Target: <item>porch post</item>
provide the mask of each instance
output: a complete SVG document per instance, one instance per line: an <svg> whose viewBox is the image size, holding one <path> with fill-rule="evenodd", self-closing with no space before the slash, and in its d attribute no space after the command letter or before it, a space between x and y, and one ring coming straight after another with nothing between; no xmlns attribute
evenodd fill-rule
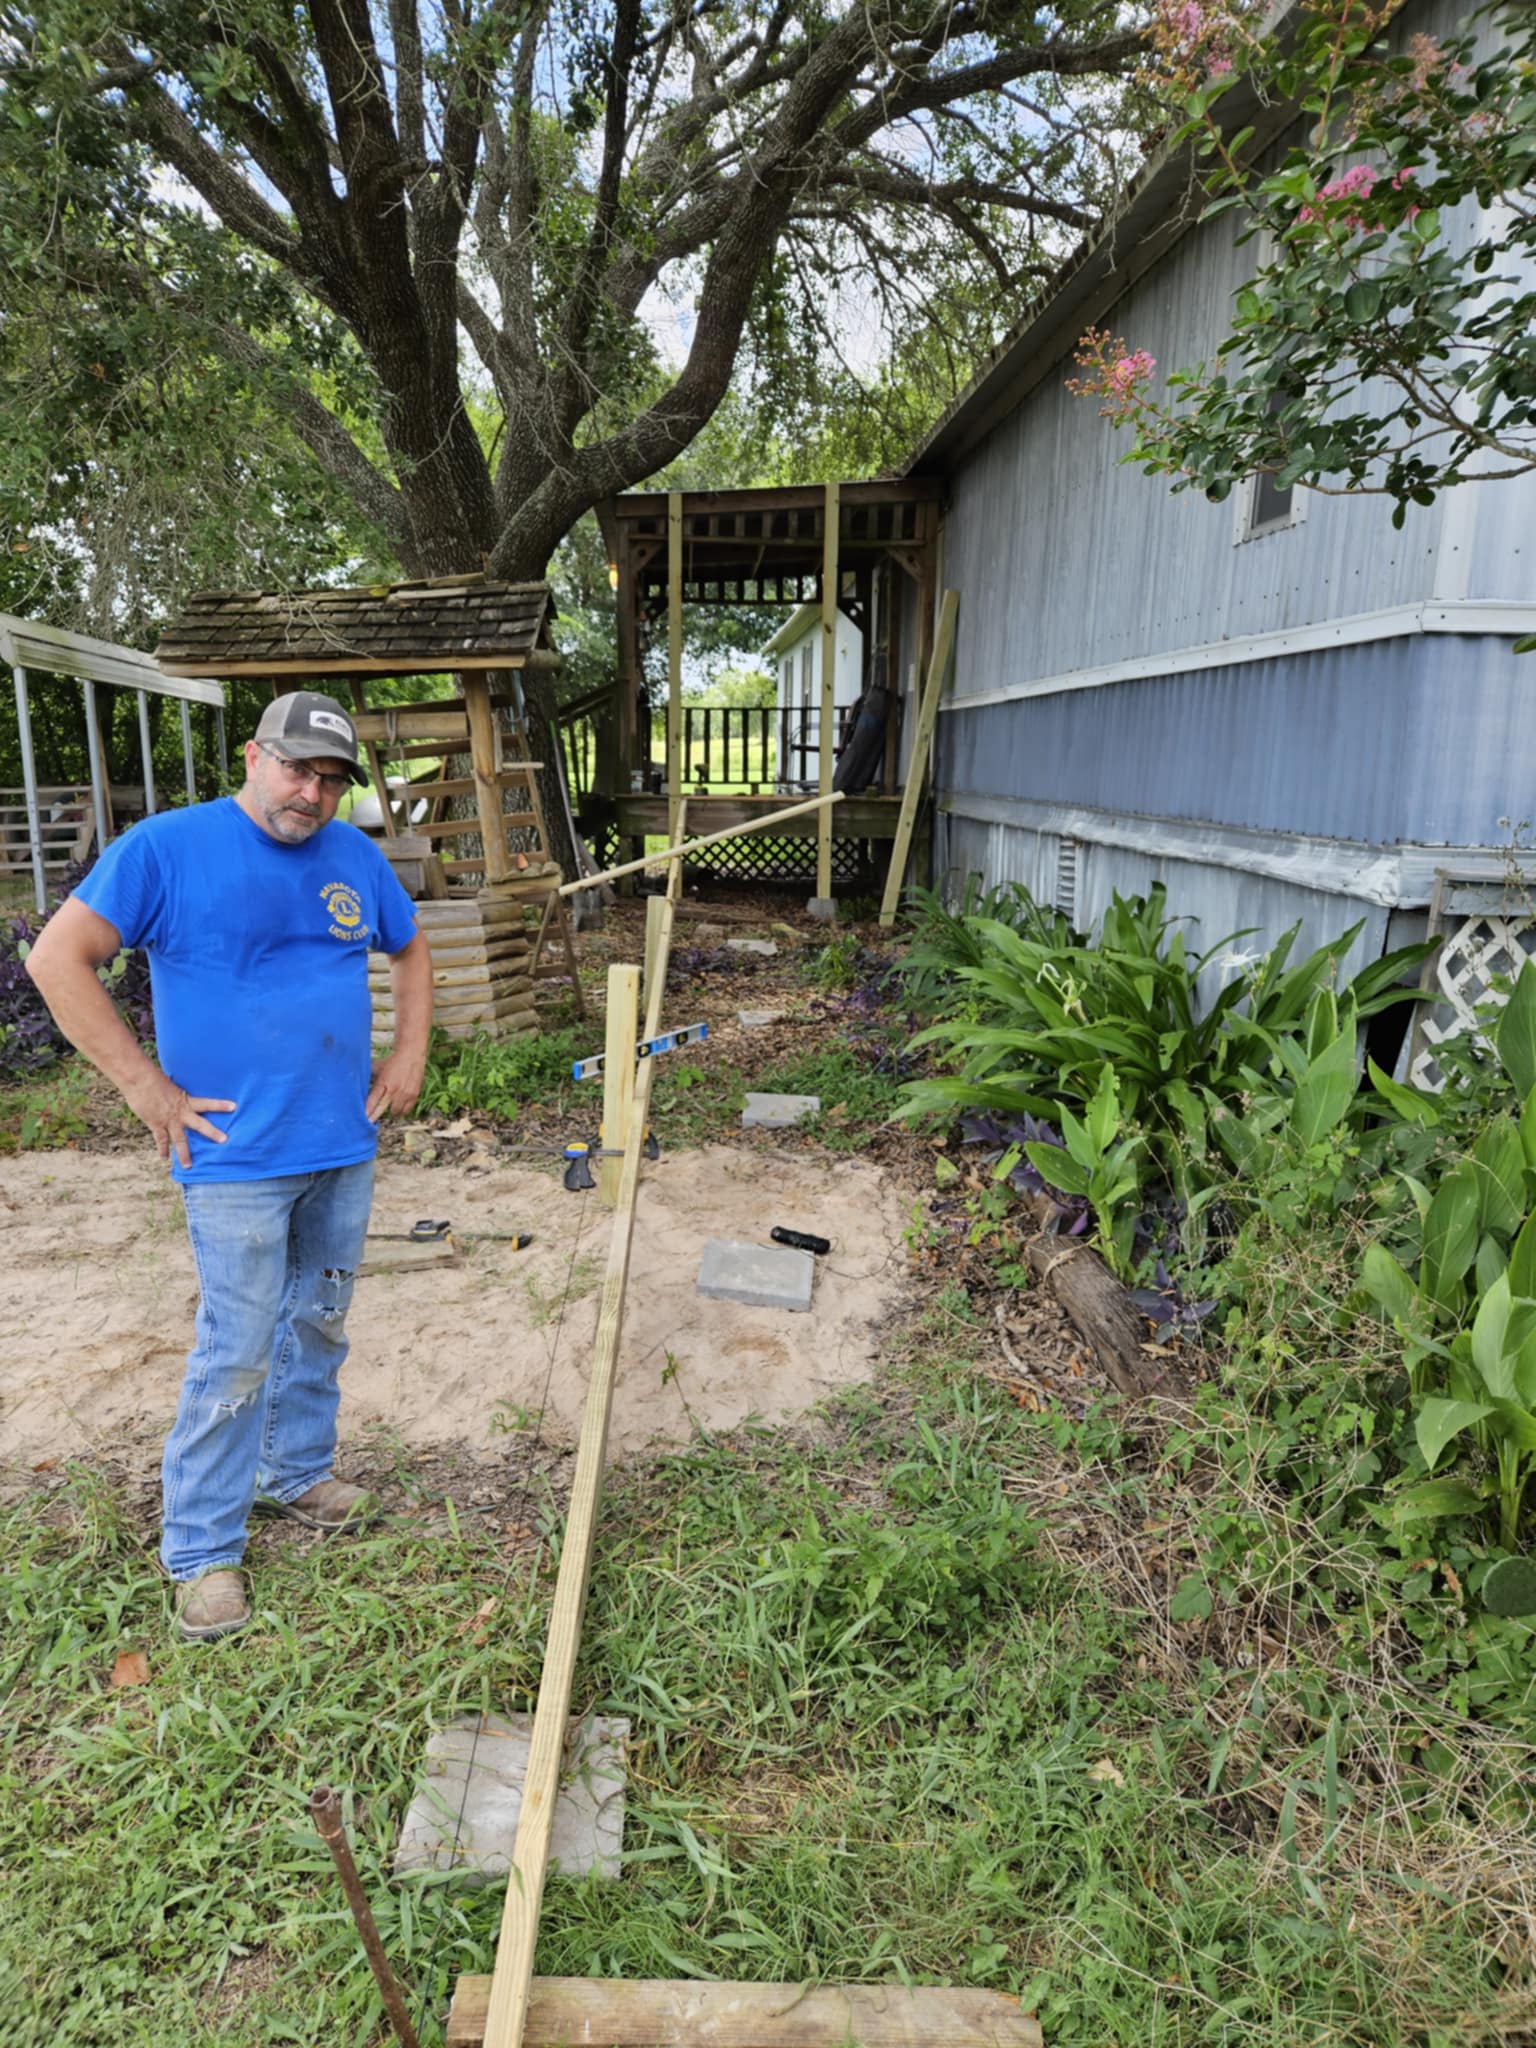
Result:
<svg viewBox="0 0 1536 2048"><path fill-rule="evenodd" d="M668 494L668 620L669 686L666 743L666 766L668 801L668 840L676 840L678 811L681 794L681 728L682 620L682 493L674 491Z"/></svg>
<svg viewBox="0 0 1536 2048"><path fill-rule="evenodd" d="M828 482L825 493L821 606L821 681L818 726L818 794L824 798L831 794L834 763L836 656L838 612L840 493L837 482ZM817 899L823 907L818 914L832 916L832 814L829 806L818 814L817 853Z"/></svg>
<svg viewBox="0 0 1536 2048"><path fill-rule="evenodd" d="M14 669L14 676L25 805L28 826L36 908L40 916L47 913L47 894L39 799L31 728L27 676L24 668L18 663Z"/></svg>

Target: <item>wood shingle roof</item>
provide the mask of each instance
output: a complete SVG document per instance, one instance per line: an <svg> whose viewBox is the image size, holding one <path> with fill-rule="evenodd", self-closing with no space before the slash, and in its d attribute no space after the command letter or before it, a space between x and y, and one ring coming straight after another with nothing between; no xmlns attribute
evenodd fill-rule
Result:
<svg viewBox="0 0 1536 2048"><path fill-rule="evenodd" d="M206 592L193 595L182 614L167 626L155 654L166 673L221 677L297 675L401 675L463 669L522 668L547 644L553 603L547 583L498 583L477 574L387 585L291 592Z"/></svg>

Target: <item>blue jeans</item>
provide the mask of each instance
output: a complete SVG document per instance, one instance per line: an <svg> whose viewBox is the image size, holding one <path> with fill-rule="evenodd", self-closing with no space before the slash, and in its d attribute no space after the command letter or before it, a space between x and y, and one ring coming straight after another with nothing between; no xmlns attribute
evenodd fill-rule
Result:
<svg viewBox="0 0 1536 2048"><path fill-rule="evenodd" d="M171 1578L183 1581L242 1561L248 1515L257 1492L290 1502L330 1475L335 1445L339 1371L348 1351L345 1326L371 1205L374 1161L265 1180L187 1184L183 1189L189 1235L201 1287L194 1342L162 1466L164 1520L161 1559Z"/></svg>

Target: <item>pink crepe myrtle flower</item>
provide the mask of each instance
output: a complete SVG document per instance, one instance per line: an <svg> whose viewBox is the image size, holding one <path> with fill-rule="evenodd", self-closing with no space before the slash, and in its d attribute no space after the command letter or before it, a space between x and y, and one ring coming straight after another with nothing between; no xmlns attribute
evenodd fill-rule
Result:
<svg viewBox="0 0 1536 2048"><path fill-rule="evenodd" d="M1156 360L1144 349L1139 348L1110 363L1107 372L1107 381L1111 389L1128 397L1137 385L1149 379L1156 370Z"/></svg>

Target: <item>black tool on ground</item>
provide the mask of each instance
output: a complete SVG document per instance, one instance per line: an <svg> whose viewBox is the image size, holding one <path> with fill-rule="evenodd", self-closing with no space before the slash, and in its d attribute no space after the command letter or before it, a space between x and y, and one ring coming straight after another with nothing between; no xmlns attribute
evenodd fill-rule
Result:
<svg viewBox="0 0 1536 2048"><path fill-rule="evenodd" d="M574 1143L563 1148L568 1163L563 1178L563 1184L568 1191L581 1191L593 1189L597 1183L591 1171L590 1161L600 1158L622 1156L622 1148L604 1148L600 1141L594 1144ZM656 1161L660 1155L659 1142L648 1128L643 1143L643 1156L649 1161Z"/></svg>
<svg viewBox="0 0 1536 2048"><path fill-rule="evenodd" d="M453 1235L453 1226L448 1219L423 1218L416 1221L407 1232L368 1232L369 1239L389 1240L419 1243L449 1243ZM534 1241L530 1232L469 1230L459 1233L468 1241L496 1240L508 1243L515 1250L521 1250Z"/></svg>
<svg viewBox="0 0 1536 2048"><path fill-rule="evenodd" d="M773 1242L792 1248L804 1250L817 1255L826 1255L831 1249L830 1240L816 1235L776 1226L771 1229L770 1236Z"/></svg>

